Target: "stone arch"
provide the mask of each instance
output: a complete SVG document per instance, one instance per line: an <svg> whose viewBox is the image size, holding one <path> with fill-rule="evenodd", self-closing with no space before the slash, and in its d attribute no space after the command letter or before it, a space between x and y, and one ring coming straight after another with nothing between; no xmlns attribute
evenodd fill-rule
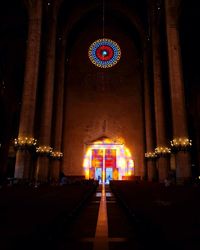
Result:
<svg viewBox="0 0 200 250"><path fill-rule="evenodd" d="M120 3L116 4L109 3L106 7L109 11L113 11L121 16L126 18L131 25L135 28L139 35L141 41L143 45L143 47L146 42L146 37L147 39L145 28L136 12L132 9L131 10L125 5ZM85 18L92 12L94 12L100 8L98 4L88 5L81 3L83 4L82 8L77 8L76 10L72 10L70 14L66 23L61 32L61 36L65 37L67 36L68 37L75 25ZM61 10L62 8L62 3L60 9Z"/></svg>
<svg viewBox="0 0 200 250"><path fill-rule="evenodd" d="M94 179L99 180L100 183L109 183L110 180L118 180L129 179L133 177L134 173L134 164L130 150L126 147L123 138L110 138L106 136L101 136L87 143L86 144L86 148L83 163L84 172L87 179Z"/></svg>

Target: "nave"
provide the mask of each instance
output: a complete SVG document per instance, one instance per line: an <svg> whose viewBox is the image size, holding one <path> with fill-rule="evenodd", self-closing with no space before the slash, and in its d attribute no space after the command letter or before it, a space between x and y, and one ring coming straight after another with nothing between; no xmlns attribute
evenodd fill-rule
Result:
<svg viewBox="0 0 200 250"><path fill-rule="evenodd" d="M6 250L28 249L83 250L130 250L163 249L198 250L200 246L200 203L199 199L200 191L199 185L178 186L174 185L166 186L163 184L133 181L111 181L109 185L99 185L97 181L89 180L78 181L66 184L62 186L33 186L13 185L0 188L0 237L1 249Z"/></svg>
<svg viewBox="0 0 200 250"><path fill-rule="evenodd" d="M69 249L76 250L74 249L93 250L115 250L113 249L120 250L142 249L134 231L133 225L131 224L122 207L118 204L114 195L111 191L109 185L99 185L98 189L84 209L77 217L67 233L63 235L62 239L59 243L59 249Z"/></svg>

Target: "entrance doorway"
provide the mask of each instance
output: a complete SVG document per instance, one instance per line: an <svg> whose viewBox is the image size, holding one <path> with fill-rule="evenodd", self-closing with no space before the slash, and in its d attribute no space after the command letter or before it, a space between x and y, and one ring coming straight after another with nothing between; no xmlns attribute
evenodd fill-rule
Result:
<svg viewBox="0 0 200 250"><path fill-rule="evenodd" d="M113 178L113 168L106 168L106 172L105 183L108 184L109 184L110 180L114 179Z"/></svg>
<svg viewBox="0 0 200 250"><path fill-rule="evenodd" d="M102 181L102 168L96 168L95 171L95 179L99 181L100 184Z"/></svg>
<svg viewBox="0 0 200 250"><path fill-rule="evenodd" d="M88 179L94 179L99 181L99 183L104 183L108 184L112 180L119 180L126 179L130 178L130 176L134 175L134 163L130 152L128 148L122 143L118 141L114 141L106 137L97 140L87 145L86 152L84 158L83 165L85 172L85 177Z"/></svg>

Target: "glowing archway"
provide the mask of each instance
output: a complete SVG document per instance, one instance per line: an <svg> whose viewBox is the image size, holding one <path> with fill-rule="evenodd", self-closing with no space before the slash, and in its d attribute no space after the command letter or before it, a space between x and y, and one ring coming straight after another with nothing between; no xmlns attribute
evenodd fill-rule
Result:
<svg viewBox="0 0 200 250"><path fill-rule="evenodd" d="M83 166L85 174L86 179L99 179L100 182L108 182L112 179L117 180L127 179L130 176L134 176L134 162L130 150L126 147L121 139L116 140L112 140L106 137L102 137L86 145L87 146L83 162Z"/></svg>

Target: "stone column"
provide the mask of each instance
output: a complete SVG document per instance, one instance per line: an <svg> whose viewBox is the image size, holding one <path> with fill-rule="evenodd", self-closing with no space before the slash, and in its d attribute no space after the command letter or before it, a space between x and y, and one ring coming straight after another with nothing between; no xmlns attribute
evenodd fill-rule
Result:
<svg viewBox="0 0 200 250"><path fill-rule="evenodd" d="M57 182L59 179L59 174L61 170L61 164L62 154L61 150L62 142L62 136L63 118L64 92L65 70L65 51L66 41L62 38L60 36L59 41L59 52L57 64L56 69L57 69L56 73L55 90L55 101L54 108L55 106L54 112L55 110L54 117L54 126L52 130L53 132L54 130L53 137L53 146L54 150L50 168L51 168L50 175L51 180Z"/></svg>
<svg viewBox="0 0 200 250"><path fill-rule="evenodd" d="M185 98L183 78L181 60L180 44L179 39L178 23L177 21L178 17L179 1L167 0L165 2L166 27L167 37L168 56L169 68L169 75L170 89L171 101L172 113L173 135L173 139L178 142L187 138L189 142L188 134L187 119L186 111ZM177 181L181 183L191 178L191 170L190 155L188 151L183 151L180 146L176 154L176 175ZM188 143L188 147L190 146Z"/></svg>
<svg viewBox="0 0 200 250"><path fill-rule="evenodd" d="M153 87L152 90L150 86L149 75L149 62L148 58L149 54L147 47L144 50L143 60L144 84L144 93L145 113L145 124L146 144L146 150L147 152L145 153L147 172L147 176L149 181L155 181L156 177L156 166L155 162L156 156L154 152L155 143L154 138L153 118L152 114L153 108L152 109L153 104L152 95Z"/></svg>
<svg viewBox="0 0 200 250"><path fill-rule="evenodd" d="M168 177L169 168L170 164L169 161L169 157L166 157L168 148L167 147L168 143L166 131L166 125L164 105L164 98L163 87L162 76L161 55L160 32L160 17L159 8L153 5L152 18L152 39L153 61L153 67L154 89L154 98L155 112L156 140L157 146L155 150L158 154L157 165L158 169L159 181L162 182ZM166 155L165 153L166 150Z"/></svg>
<svg viewBox="0 0 200 250"><path fill-rule="evenodd" d="M36 181L40 181L45 182L48 180L49 174L49 157L52 150L51 145L51 139L52 117L53 100L54 84L54 73L55 63L56 27L57 9L55 3L57 1L53 1L47 8L49 8L48 25L48 33L46 43L46 57L45 55L46 61L44 78L43 101L41 110L40 131L39 142L39 146L37 149L38 156L36 170Z"/></svg>
<svg viewBox="0 0 200 250"><path fill-rule="evenodd" d="M26 52L26 57L24 83L21 112L20 118L18 139L15 140L15 144L18 148L16 156L15 177L20 179L24 178L26 179L30 177L30 168L31 160L30 147L33 147L35 143L34 134L34 125L35 115L36 97L38 77L39 62L40 52L41 28L42 20L42 0L36 0L27 2L27 6L29 10L29 25L27 45Z"/></svg>

